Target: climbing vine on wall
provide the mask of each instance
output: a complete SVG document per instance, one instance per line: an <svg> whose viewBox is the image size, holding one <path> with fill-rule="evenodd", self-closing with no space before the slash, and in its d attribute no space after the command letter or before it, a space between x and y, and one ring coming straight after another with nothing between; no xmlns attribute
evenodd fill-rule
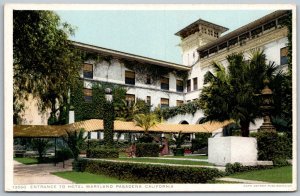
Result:
<svg viewBox="0 0 300 196"><path fill-rule="evenodd" d="M78 49L79 50L78 54L79 53L81 58L83 62L91 60L95 62L96 63L101 63L102 61L106 61L110 63L110 61L114 58L110 55L103 55L99 53L87 51L82 50Z"/></svg>
<svg viewBox="0 0 300 196"><path fill-rule="evenodd" d="M107 147L109 146L112 147L114 142L113 140L114 122L115 117L114 112L114 107L113 103L109 102L110 101L105 101L103 105L103 113L104 133L104 142Z"/></svg>
<svg viewBox="0 0 300 196"><path fill-rule="evenodd" d="M168 120L168 119L173 117L177 115L181 115L190 114L194 115L200 108L199 104L197 101L194 101L178 106L167 108L162 109L158 108L157 107L154 111L161 119L161 116L164 120Z"/></svg>
<svg viewBox="0 0 300 196"><path fill-rule="evenodd" d="M162 76L166 76L167 74L172 73L178 77L184 80L186 80L188 76L188 75L187 71L181 71L170 68L159 66L148 64L141 63L136 61L131 61L123 59L122 60L122 61L127 69L134 71L136 74L136 80L140 82L146 82L148 76L151 80L150 81L151 84L154 84L159 81Z"/></svg>
<svg viewBox="0 0 300 196"><path fill-rule="evenodd" d="M78 121L90 119L103 119L104 112L104 103L106 102L105 93L105 88L111 88L112 90L113 97L114 101L113 102L114 106L118 105L119 106L126 103L124 103L126 93L126 89L118 85L115 85L107 83L100 82L98 83L94 83L92 89L92 100L90 101L85 101L84 97L83 88L83 82L84 81L80 80L77 85L74 86L71 90L71 105L73 106L75 115L75 121Z"/></svg>

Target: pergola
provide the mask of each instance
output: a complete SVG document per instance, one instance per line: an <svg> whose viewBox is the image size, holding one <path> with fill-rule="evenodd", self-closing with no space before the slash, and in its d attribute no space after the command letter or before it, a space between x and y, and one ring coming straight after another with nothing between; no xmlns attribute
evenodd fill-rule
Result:
<svg viewBox="0 0 300 196"><path fill-rule="evenodd" d="M14 125L14 138L24 137L37 138L55 138L62 137L66 135L66 131L71 131L75 130L82 129L87 132L100 131L104 131L103 120L97 119L92 119L65 125ZM233 121L228 120L223 122L208 122L201 124L196 124L192 125L186 124L173 124L161 123L150 128L149 131L151 133L203 133L211 133L233 122ZM142 127L136 126L134 122L127 122L116 120L114 122L114 132L126 132L141 133L145 131Z"/></svg>
<svg viewBox="0 0 300 196"><path fill-rule="evenodd" d="M82 129L87 132L100 131L104 130L103 120L97 119L92 119L65 125L13 125L13 134L14 138L53 138L55 141L55 157L56 155L57 138L61 138L67 134L67 131L76 131L74 130ZM148 132L155 133L207 133L211 133L233 122L234 121L226 121L222 122L209 122L202 124L188 125L190 124L173 124L161 123L150 128ZM145 131L142 127L136 126L134 122L127 122L116 120L114 122L114 132L126 132L141 133ZM64 160L63 163L64 166Z"/></svg>

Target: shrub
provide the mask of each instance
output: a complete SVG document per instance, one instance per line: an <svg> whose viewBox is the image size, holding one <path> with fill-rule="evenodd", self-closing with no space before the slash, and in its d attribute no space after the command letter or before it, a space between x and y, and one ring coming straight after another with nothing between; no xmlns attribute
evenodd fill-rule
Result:
<svg viewBox="0 0 300 196"><path fill-rule="evenodd" d="M58 162L70 159L71 158L73 158L73 155L71 150L67 148L63 148L61 149L56 151L56 159Z"/></svg>
<svg viewBox="0 0 300 196"><path fill-rule="evenodd" d="M231 174L242 171L242 165L239 163L237 162L233 164L229 163L227 163L225 167L226 167L225 171L227 174Z"/></svg>
<svg viewBox="0 0 300 196"><path fill-rule="evenodd" d="M37 138L36 138L32 140L32 143L33 149L38 151L39 156L39 160L42 160L44 155L46 154L46 152L50 146L51 146L50 141L49 139Z"/></svg>
<svg viewBox="0 0 300 196"><path fill-rule="evenodd" d="M138 139L139 144L140 143L152 143L152 142L154 138L149 134L146 134L142 136Z"/></svg>
<svg viewBox="0 0 300 196"><path fill-rule="evenodd" d="M118 158L119 156L119 151L117 149L101 148L96 148L92 149L88 149L87 152L86 156L89 158Z"/></svg>
<svg viewBox="0 0 300 196"><path fill-rule="evenodd" d="M232 164L231 163L227 163L225 167L227 168L225 169L226 175L230 175L235 173L242 172L257 170L267 169L271 169L275 167L268 165L246 166L244 166L241 164L237 162Z"/></svg>
<svg viewBox="0 0 300 196"><path fill-rule="evenodd" d="M280 167L292 165L285 159L283 159L277 158L273 160L273 165L277 167Z"/></svg>
<svg viewBox="0 0 300 196"><path fill-rule="evenodd" d="M85 141L84 142L82 148L82 150L92 149L94 148L98 148L104 145L104 141L102 140L94 139L90 139Z"/></svg>
<svg viewBox="0 0 300 196"><path fill-rule="evenodd" d="M206 147L208 147L208 138L211 137L211 133L198 133L195 135L196 137L197 138L192 140L192 145L191 150L194 152Z"/></svg>
<svg viewBox="0 0 300 196"><path fill-rule="evenodd" d="M136 145L136 157L158 157L159 155L159 145L154 143L139 143L137 144Z"/></svg>
<svg viewBox="0 0 300 196"><path fill-rule="evenodd" d="M205 183L216 178L224 176L224 173L216 169L212 168L195 168L179 166L152 165L147 164L135 163L114 162L97 160L92 160L80 159L77 168L80 168L80 171L84 172L88 172L98 174L102 174L118 178L118 179L127 180L132 182L147 183Z"/></svg>
<svg viewBox="0 0 300 196"><path fill-rule="evenodd" d="M285 134L283 135L279 135L278 133L274 132L258 132L256 135L257 140L258 154L258 160L270 160L272 161L278 159L287 159L292 157L292 142Z"/></svg>

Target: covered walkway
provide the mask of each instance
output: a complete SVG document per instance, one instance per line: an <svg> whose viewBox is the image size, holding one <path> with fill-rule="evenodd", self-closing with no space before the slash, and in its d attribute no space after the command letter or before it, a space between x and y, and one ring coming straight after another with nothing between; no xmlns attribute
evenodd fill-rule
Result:
<svg viewBox="0 0 300 196"><path fill-rule="evenodd" d="M104 131L103 120L97 119L92 119L65 125L14 125L14 137L37 137L35 138L50 137L57 138L66 135L66 131L72 131L80 129L83 129L88 132L97 131ZM228 120L223 122L209 122L201 124L189 125L191 124L172 124L162 123L152 127L149 130L150 133L203 133L211 133L233 122ZM141 133L145 131L142 127L136 126L134 122L129 122L114 120L114 132L130 132Z"/></svg>

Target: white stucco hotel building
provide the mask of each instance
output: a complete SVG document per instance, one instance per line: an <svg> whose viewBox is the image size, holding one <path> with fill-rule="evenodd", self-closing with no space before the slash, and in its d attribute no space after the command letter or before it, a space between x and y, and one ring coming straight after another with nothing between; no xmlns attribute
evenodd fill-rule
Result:
<svg viewBox="0 0 300 196"><path fill-rule="evenodd" d="M113 58L109 61L96 62L90 59L84 63L81 76L84 81L84 89L85 98L89 100L92 95L92 83L97 81L118 84L127 89L126 101L133 101L139 98L151 103L152 107L174 107L189 102L198 98L203 86L203 79L206 72L211 70L211 62L216 61L226 65L226 56L232 53L239 52L245 52L245 59L249 50L256 48L260 48L264 50L268 61L273 61L279 66L285 67L287 63L287 45L288 41L287 36L288 32L286 27L282 23L287 11L276 11L228 33L223 35L229 29L218 24L216 24L200 19L177 32L175 35L181 38L180 46L182 50L182 64L178 64L127 53L82 43L74 42L75 46L85 51L96 53L103 56L109 56ZM184 71L188 73L188 78L186 82L171 72L155 82L151 82L147 79L143 81L136 79L141 77L132 70L128 69L123 63L122 59L134 62L139 62L138 65L145 64L171 68L175 70ZM190 114L178 115L167 120L167 123L179 124L180 123L197 124L204 115L202 111L198 110L194 115ZM47 118L42 118L32 112L25 115L28 120L37 124L47 124ZM254 130L261 126L262 121L258 120L256 125L251 125L250 129Z"/></svg>

